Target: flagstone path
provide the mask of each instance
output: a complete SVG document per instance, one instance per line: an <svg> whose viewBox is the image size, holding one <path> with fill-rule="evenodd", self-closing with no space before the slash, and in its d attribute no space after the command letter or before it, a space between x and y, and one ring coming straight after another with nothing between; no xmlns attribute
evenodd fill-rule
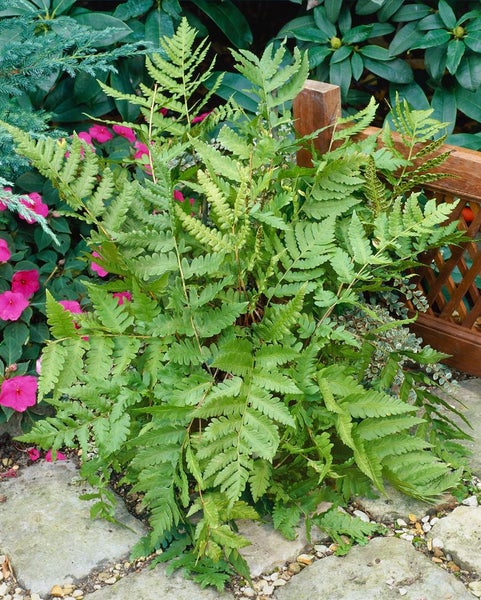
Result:
<svg viewBox="0 0 481 600"><path fill-rule="evenodd" d="M120 499L116 517L124 526L89 518L89 502L79 500L79 494L91 491L80 478L72 461L52 463L41 461L20 470L18 477L0 480L0 600L45 600L53 598L96 600L246 600L250 598L280 600L389 600L400 597L409 600L469 600L481 596L481 507L477 504L481 495L481 479L472 479L479 488L460 505L443 506L437 514L433 508L400 495L393 490L388 497L372 501L360 499L357 504L359 516L391 525L391 535L373 539L365 546L354 547L346 557L336 557L329 548L331 542L320 532L316 532L310 546L302 534L293 542L286 541L267 524L243 523L240 529L254 542L244 552L254 578L251 585L239 585L224 592L201 588L178 573L167 577L164 564L150 569L148 560L129 561L129 551L146 529L141 521L131 515ZM457 396L467 406L462 409L472 425L473 442L468 443L473 453L471 465L475 474L481 478L481 380L473 379L461 382ZM418 550L412 543L421 536L426 542Z"/></svg>

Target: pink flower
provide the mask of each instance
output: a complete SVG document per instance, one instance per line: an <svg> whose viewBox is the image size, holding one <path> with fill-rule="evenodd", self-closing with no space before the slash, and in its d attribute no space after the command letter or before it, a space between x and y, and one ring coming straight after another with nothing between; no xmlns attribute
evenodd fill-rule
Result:
<svg viewBox="0 0 481 600"><path fill-rule="evenodd" d="M41 371L42 361L42 357L39 357L36 361L35 366L36 364L36 371L40 376Z"/></svg>
<svg viewBox="0 0 481 600"><path fill-rule="evenodd" d="M59 301L59 304L63 306L63 308L69 312L79 314L83 312L79 303L80 302L68 300L61 300L63 301Z"/></svg>
<svg viewBox="0 0 481 600"><path fill-rule="evenodd" d="M91 262L91 269L97 273L100 277L104 277L108 275L108 272L95 262ZM93 257L97 257L101 258L100 254L94 251L92 254Z"/></svg>
<svg viewBox="0 0 481 600"><path fill-rule="evenodd" d="M161 108L159 112L165 117L167 115L168 111L168 109L166 108Z"/></svg>
<svg viewBox="0 0 481 600"><path fill-rule="evenodd" d="M77 134L78 138L84 141L90 145L93 146L92 137L88 132L83 131Z"/></svg>
<svg viewBox="0 0 481 600"><path fill-rule="evenodd" d="M35 461L39 459L40 457L40 453L38 449L33 447L27 449L27 453L31 461Z"/></svg>
<svg viewBox="0 0 481 600"><path fill-rule="evenodd" d="M132 301L132 297L131 293L127 291L122 291L124 292L116 292L112 294L113 296L114 297L118 299L118 305L122 305L125 301L131 302Z"/></svg>
<svg viewBox="0 0 481 600"><path fill-rule="evenodd" d="M45 457L45 461L48 462L53 462L52 453L52 449L51 449L46 453ZM61 460L66 460L66 456L62 453L58 451L56 453L56 459L54 460L63 461Z"/></svg>
<svg viewBox="0 0 481 600"><path fill-rule="evenodd" d="M208 111L200 114L192 118L191 123L193 124L198 122L202 122L212 111Z"/></svg>
<svg viewBox="0 0 481 600"><path fill-rule="evenodd" d="M10 258L11 254L7 243L4 239L0 238L0 263L2 263L7 262Z"/></svg>
<svg viewBox="0 0 481 600"><path fill-rule="evenodd" d="M7 204L4 203L0 201L0 211L4 211L7 210ZM4 187L2 191L11 193L12 192L12 188L7 186L8 187Z"/></svg>
<svg viewBox="0 0 481 600"><path fill-rule="evenodd" d="M136 159L140 159L143 155L149 156L150 153L148 148L145 144L138 141L134 142L134 146L137 150L137 151L134 155L135 160Z"/></svg>
<svg viewBox="0 0 481 600"><path fill-rule="evenodd" d="M88 132L93 140L95 140L100 143L105 143L113 138L112 134L108 128L102 125L94 125L89 128Z"/></svg>
<svg viewBox="0 0 481 600"><path fill-rule="evenodd" d="M13 409L19 412L23 412L29 407L35 405L36 401L36 395L38 386L36 377L27 375L28 376L17 376L7 379L2 382L0 394L0 404Z"/></svg>
<svg viewBox="0 0 481 600"><path fill-rule="evenodd" d="M39 280L39 274L37 270L29 270L27 271L19 271L15 272L12 278L12 284L11 289L13 293L22 293L26 299L30 298L34 293L40 289Z"/></svg>
<svg viewBox="0 0 481 600"><path fill-rule="evenodd" d="M17 476L17 469L13 468L11 468L6 471L7 472L1 473L0 474L0 478L13 478Z"/></svg>
<svg viewBox="0 0 481 600"><path fill-rule="evenodd" d="M22 313L29 305L28 301L22 293L7 291L0 294L0 320L7 320L16 321Z"/></svg>
<svg viewBox="0 0 481 600"><path fill-rule="evenodd" d="M173 196L176 201L183 202L185 201L185 198L183 194L178 190L174 190L173 195ZM193 205L195 201L194 198L189 198L189 202L191 206Z"/></svg>
<svg viewBox="0 0 481 600"><path fill-rule="evenodd" d="M131 128L121 125L113 125L112 130L118 135L127 139L130 143L134 143L136 141L136 137L135 133Z"/></svg>
<svg viewBox="0 0 481 600"><path fill-rule="evenodd" d="M48 215L49 209L47 205L42 201L42 196L36 192L33 192L27 195L32 202L25 200L21 200L21 203L35 213L41 216L45 217ZM31 217L24 217L19 214L19 218L24 220L31 224L35 222L35 218Z"/></svg>

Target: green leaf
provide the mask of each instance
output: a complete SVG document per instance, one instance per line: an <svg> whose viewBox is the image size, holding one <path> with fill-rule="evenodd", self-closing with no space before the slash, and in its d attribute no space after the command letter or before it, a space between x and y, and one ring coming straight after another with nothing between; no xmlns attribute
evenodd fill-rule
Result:
<svg viewBox="0 0 481 600"><path fill-rule="evenodd" d="M431 30L422 33L422 37L418 41L411 45L411 49L424 49L442 46L448 43L451 39L451 35L449 32L442 29L437 30Z"/></svg>
<svg viewBox="0 0 481 600"><path fill-rule="evenodd" d="M455 91L441 88L437 88L433 95L431 103L434 110L432 117L439 121L448 123L446 130L447 133L452 133L456 122L457 104Z"/></svg>
<svg viewBox="0 0 481 600"><path fill-rule="evenodd" d="M417 22L412 22L399 29L389 45L389 53L391 56L395 56L413 48L416 44L421 42L423 38L423 34L417 27Z"/></svg>
<svg viewBox="0 0 481 600"><path fill-rule="evenodd" d="M253 41L253 36L248 22L243 14L231 0L225 0L221 3L204 0L196 0L195 4L210 18L213 20L216 25L233 44L238 48L245 48L251 45Z"/></svg>
<svg viewBox="0 0 481 600"><path fill-rule="evenodd" d="M476 53L481 53L481 31L474 31L472 32L468 31L468 33L464 36L463 41L466 46L471 50Z"/></svg>
<svg viewBox="0 0 481 600"><path fill-rule="evenodd" d="M438 13L447 29L455 29L457 22L456 17L454 12L450 5L444 0L439 0L438 7Z"/></svg>
<svg viewBox="0 0 481 600"><path fill-rule="evenodd" d="M470 91L475 91L481 86L481 56L470 54L463 57L455 74L456 79L462 87Z"/></svg>
<svg viewBox="0 0 481 600"><path fill-rule="evenodd" d="M387 80L396 83L403 84L410 83L413 79L413 73L408 63L400 59L392 59L389 61L375 61L369 58L365 58L364 61L366 69Z"/></svg>
<svg viewBox="0 0 481 600"><path fill-rule="evenodd" d="M451 74L455 74L457 70L461 60L465 52L466 47L463 41L456 39L449 41L447 48L447 55L446 66L448 70Z"/></svg>
<svg viewBox="0 0 481 600"><path fill-rule="evenodd" d="M350 61L346 59L341 62L334 63L330 63L330 83L340 86L341 90L342 97L346 97L351 83L352 73Z"/></svg>
<svg viewBox="0 0 481 600"><path fill-rule="evenodd" d="M400 7L398 11L392 16L392 22L398 22L405 23L411 21L416 21L422 18L427 16L431 13L431 9L428 5L421 3L417 3L413 4L408 4Z"/></svg>
<svg viewBox="0 0 481 600"><path fill-rule="evenodd" d="M79 24L84 25L98 31L103 31L105 32L102 37L98 39L97 46L109 46L121 40L127 36L132 32L131 28L122 21L110 15L98 12L86 12L72 16Z"/></svg>
<svg viewBox="0 0 481 600"><path fill-rule="evenodd" d="M364 46L359 49L359 53L364 57L372 59L376 61L387 61L392 59L392 55L386 48L375 45L369 44Z"/></svg>
<svg viewBox="0 0 481 600"><path fill-rule="evenodd" d="M344 44L355 44L366 41L370 37L372 29L372 25L361 25L352 28L347 32L343 35L342 40Z"/></svg>
<svg viewBox="0 0 481 600"><path fill-rule="evenodd" d="M478 89L474 92L459 85L456 89L456 97L458 109L473 120L481 122L481 89Z"/></svg>

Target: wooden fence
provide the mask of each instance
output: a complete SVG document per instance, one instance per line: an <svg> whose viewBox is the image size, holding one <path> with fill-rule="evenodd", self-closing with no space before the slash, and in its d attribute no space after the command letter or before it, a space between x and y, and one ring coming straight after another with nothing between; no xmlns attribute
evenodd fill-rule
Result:
<svg viewBox="0 0 481 600"><path fill-rule="evenodd" d="M427 313L420 313L412 327L413 331L434 348L451 355L446 361L450 366L481 378L481 152L445 145L442 150L450 150L450 157L440 166L439 171L452 174L455 178L442 178L423 187L427 196L436 198L441 202L460 200L449 219L458 221L458 228L466 233L470 240L458 246L439 248L423 258L423 266L417 269L416 283L427 299L429 307ZM322 153L328 150L331 143L332 128L341 112L340 90L337 86L308 80L304 88L294 101L293 111L297 129L301 135L307 135L323 127L327 127L314 142L316 149ZM298 153L298 164L310 165L309 151L303 150ZM360 136L366 136L379 133L379 128L369 127Z"/></svg>

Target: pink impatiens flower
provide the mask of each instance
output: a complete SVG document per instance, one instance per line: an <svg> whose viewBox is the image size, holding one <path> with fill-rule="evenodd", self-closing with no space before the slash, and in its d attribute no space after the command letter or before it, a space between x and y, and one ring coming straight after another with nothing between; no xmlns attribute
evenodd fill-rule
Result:
<svg viewBox="0 0 481 600"><path fill-rule="evenodd" d="M33 212L41 216L46 217L49 211L48 205L44 204L42 200L42 196L37 192L33 192L28 194L28 198L32 201L22 200L21 199L21 203L28 208ZM24 217L19 214L19 218L24 220L31 224L35 222L35 218L31 217Z"/></svg>
<svg viewBox="0 0 481 600"><path fill-rule="evenodd" d="M95 272L101 277L104 277L108 275L108 271L104 269L98 264L97 263L92 261L91 264L91 269ZM94 251L92 254L93 257L97 257L101 258L100 254Z"/></svg>
<svg viewBox="0 0 481 600"><path fill-rule="evenodd" d="M21 375L6 379L2 383L0 393L0 405L8 407L20 412L24 412L27 408L35 405L36 401L36 395L38 386L36 377L27 375L23 376Z"/></svg>
<svg viewBox="0 0 481 600"><path fill-rule="evenodd" d="M24 310L28 307L29 303L25 296L21 293L9 291L6 291L0 294L0 320L7 320L16 321L20 316Z"/></svg>
<svg viewBox="0 0 481 600"><path fill-rule="evenodd" d="M174 190L173 195L173 196L176 201L183 202L185 201L185 198L182 192L178 190ZM194 198L189 198L189 202L191 206L193 205L195 201Z"/></svg>
<svg viewBox="0 0 481 600"><path fill-rule="evenodd" d="M80 302L69 300L63 300L58 303L66 310L72 313L76 313L79 314L83 312L79 303Z"/></svg>
<svg viewBox="0 0 481 600"><path fill-rule="evenodd" d="M131 293L127 291L122 291L124 292L116 292L112 294L118 301L118 305L122 305L125 301L131 302L132 301L132 297Z"/></svg>
<svg viewBox="0 0 481 600"><path fill-rule="evenodd" d="M30 298L34 293L40 289L39 280L39 275L38 271L34 269L35 270L19 271L15 272L12 278L11 290L15 293L22 293L26 299Z"/></svg>
<svg viewBox="0 0 481 600"><path fill-rule="evenodd" d="M100 143L104 143L112 139L112 134L108 128L102 125L94 125L89 128L88 132L92 139Z"/></svg>
<svg viewBox="0 0 481 600"><path fill-rule="evenodd" d="M92 137L88 132L83 131L77 134L78 138L84 141L90 145L91 146L93 146Z"/></svg>
<svg viewBox="0 0 481 600"><path fill-rule="evenodd" d="M133 144L137 151L134 155L134 159L139 159L143 157L144 156L149 156L150 153L148 148L144 143L137 141Z"/></svg>
<svg viewBox="0 0 481 600"><path fill-rule="evenodd" d="M48 462L53 462L52 452L51 448L46 454L45 457L45 461ZM58 451L56 453L56 459L54 460L63 461L61 460L66 460L66 456L62 453Z"/></svg>
<svg viewBox="0 0 481 600"><path fill-rule="evenodd" d="M32 448L28 448L27 451L28 456L31 461L35 461L39 459L40 457L40 453L38 449L33 447Z"/></svg>
<svg viewBox="0 0 481 600"><path fill-rule="evenodd" d="M212 111L208 111L200 114L192 118L191 123L193 124L199 122L201 122L207 118L209 114L211 114Z"/></svg>
<svg viewBox="0 0 481 600"><path fill-rule="evenodd" d="M10 258L11 254L7 244L6 240L0 238L0 263L2 263L7 262Z"/></svg>
<svg viewBox="0 0 481 600"><path fill-rule="evenodd" d="M136 136L134 131L130 128L126 126L115 124L112 128L114 132L118 135L127 139L130 143L134 143L136 140Z"/></svg>

